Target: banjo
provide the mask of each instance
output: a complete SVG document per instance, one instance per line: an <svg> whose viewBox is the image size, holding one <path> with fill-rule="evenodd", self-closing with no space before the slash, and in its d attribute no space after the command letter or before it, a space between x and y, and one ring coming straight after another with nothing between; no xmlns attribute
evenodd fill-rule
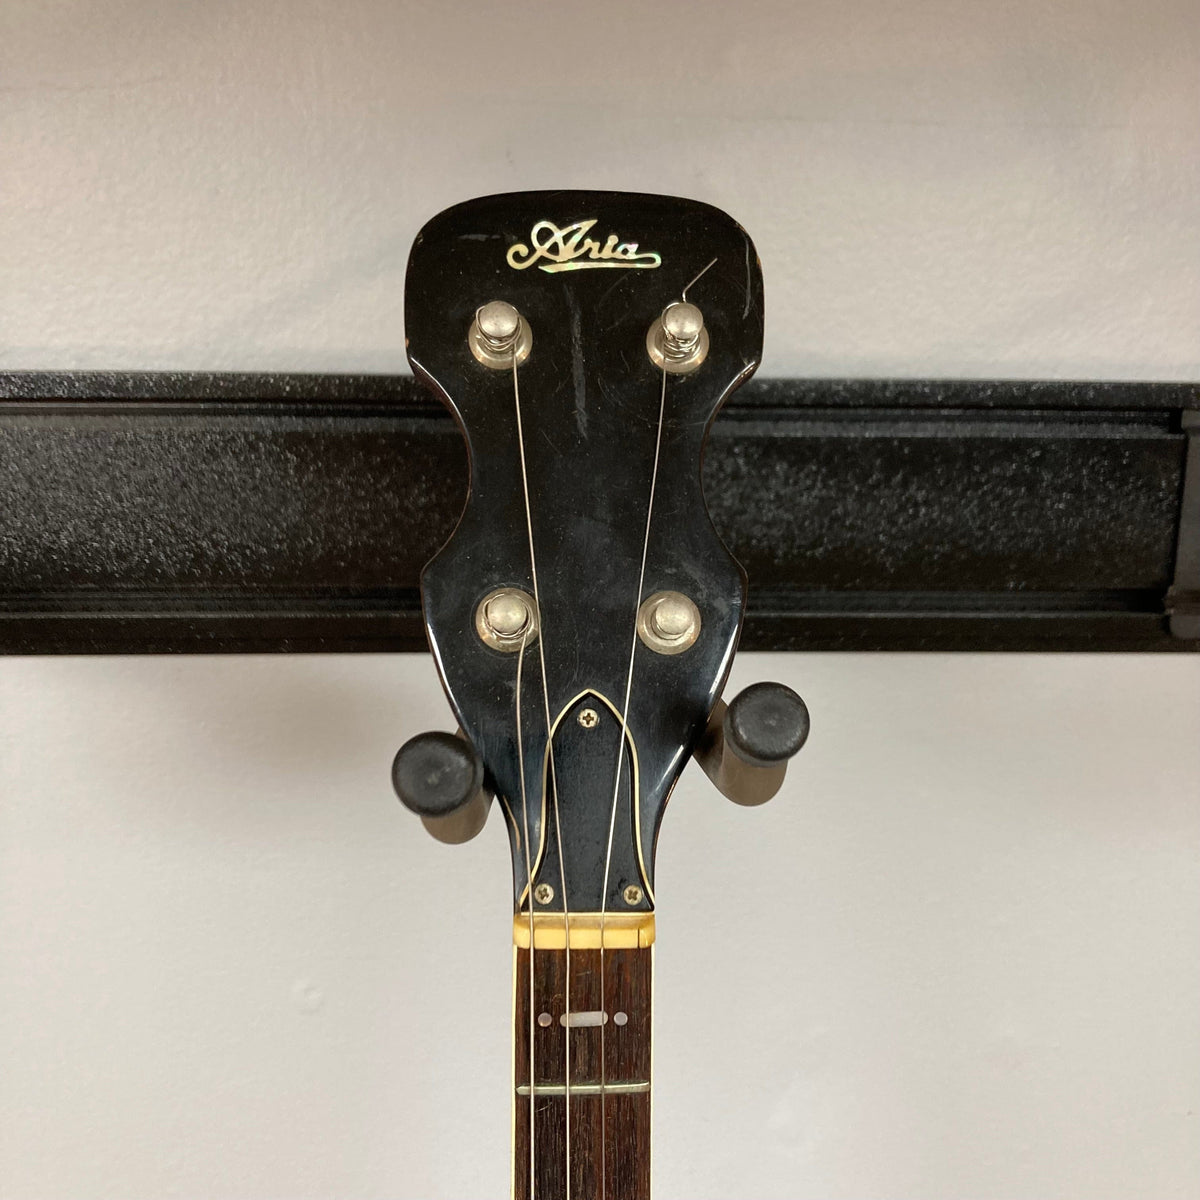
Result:
<svg viewBox="0 0 1200 1200"><path fill-rule="evenodd" d="M435 216L416 237L408 266L405 303L407 350L414 373L451 409L467 443L471 487L458 527L421 576L427 639L460 730L419 734L400 748L391 771L398 796L439 840L462 843L480 831L495 799L507 830L513 866L514 1023L512 1196L517 1200L646 1200L650 1196L651 1050L656 843L670 792L693 754L722 793L745 805L774 796L808 732L808 714L799 696L779 683L755 683L726 704L720 697L736 648L745 607L746 579L711 525L701 492L701 460L710 425L726 397L752 374L762 357L762 273L751 239L731 218L707 204L661 196L582 191L516 193L471 200Z"/></svg>

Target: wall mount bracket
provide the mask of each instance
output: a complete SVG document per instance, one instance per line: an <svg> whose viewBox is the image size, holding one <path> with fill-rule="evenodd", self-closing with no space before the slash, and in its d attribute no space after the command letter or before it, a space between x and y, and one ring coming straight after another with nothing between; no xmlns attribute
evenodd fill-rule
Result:
<svg viewBox="0 0 1200 1200"><path fill-rule="evenodd" d="M715 524L751 577L743 647L776 650L1031 650L1176 651L1200 649L1200 420L1196 385L1174 383L778 379L750 381L717 417L704 466L705 491ZM466 493L465 457L456 426L407 376L156 373L0 373L0 652L15 654L424 650L418 573L453 527Z"/></svg>

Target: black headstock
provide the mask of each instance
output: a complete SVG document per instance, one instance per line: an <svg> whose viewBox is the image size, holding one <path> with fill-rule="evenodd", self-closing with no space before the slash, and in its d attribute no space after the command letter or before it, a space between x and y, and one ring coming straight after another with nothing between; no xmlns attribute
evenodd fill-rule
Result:
<svg viewBox="0 0 1200 1200"><path fill-rule="evenodd" d="M710 423L727 395L755 371L761 356L763 303L760 267L750 238L732 219L709 205L662 196L580 191L515 193L472 200L437 215L418 235L409 261L406 290L407 344L413 370L452 408L467 441L471 474L469 500L454 535L424 571L423 598L429 639L456 717L505 810L512 846L517 907L530 904L530 872L539 911L640 911L653 907L654 846L667 798L718 700L736 645L744 608L745 578L710 524L701 492L701 459ZM538 598L531 620L522 627L521 595ZM478 310L495 300L515 309L523 323L514 330L509 309ZM684 300L704 318L700 333Z"/></svg>

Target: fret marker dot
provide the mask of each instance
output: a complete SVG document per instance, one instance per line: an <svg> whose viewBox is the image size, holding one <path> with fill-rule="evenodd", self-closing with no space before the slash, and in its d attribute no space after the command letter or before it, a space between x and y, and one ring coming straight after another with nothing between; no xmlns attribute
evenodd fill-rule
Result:
<svg viewBox="0 0 1200 1200"><path fill-rule="evenodd" d="M538 1016L537 1021L538 1025L543 1028L548 1028L554 1020L549 1012L543 1012Z"/></svg>
<svg viewBox="0 0 1200 1200"><path fill-rule="evenodd" d="M619 1011L614 1014L613 1019L615 1025L622 1027L628 1023L628 1014L623 1011Z"/></svg>

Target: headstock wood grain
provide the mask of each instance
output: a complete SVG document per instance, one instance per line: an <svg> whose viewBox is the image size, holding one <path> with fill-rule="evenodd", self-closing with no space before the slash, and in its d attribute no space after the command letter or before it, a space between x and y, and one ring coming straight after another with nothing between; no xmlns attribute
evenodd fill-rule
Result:
<svg viewBox="0 0 1200 1200"><path fill-rule="evenodd" d="M459 842L479 831L493 792L503 811L512 850L517 980L513 1195L531 1200L630 1200L649 1196L650 947L654 938L654 850L667 800L690 754L696 753L719 788L746 804L772 795L808 730L803 703L782 685L755 685L727 707L718 700L734 654L745 606L746 580L712 527L702 497L700 467L707 432L722 402L759 366L763 327L762 278L753 244L738 224L712 206L669 197L599 192L534 192L485 197L448 209L424 226L412 249L406 285L406 334L412 370L452 409L467 442L471 476L468 501L453 536L425 569L422 586L428 637L461 734L421 734L402 747L392 771L397 791L437 837Z"/></svg>

